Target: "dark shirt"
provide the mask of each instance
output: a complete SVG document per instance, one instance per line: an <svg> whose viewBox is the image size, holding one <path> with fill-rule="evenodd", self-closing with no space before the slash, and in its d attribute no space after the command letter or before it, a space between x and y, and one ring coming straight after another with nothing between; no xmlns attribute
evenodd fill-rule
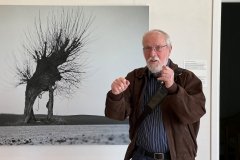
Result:
<svg viewBox="0 0 240 160"><path fill-rule="evenodd" d="M162 119L162 113L159 105L158 105L151 114L146 117L143 121L138 130L137 137L137 143L136 141L137 146L141 147L150 152L161 152L165 153L169 151L166 134ZM142 110L144 110L144 106L148 103L149 99L153 96L158 88L159 88L161 84L153 75L149 73L148 76L147 80L147 84L142 105Z"/></svg>

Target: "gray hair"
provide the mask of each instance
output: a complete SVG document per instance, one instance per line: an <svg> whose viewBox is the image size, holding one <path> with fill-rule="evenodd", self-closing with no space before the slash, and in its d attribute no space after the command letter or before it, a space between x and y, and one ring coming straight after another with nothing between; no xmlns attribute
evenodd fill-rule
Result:
<svg viewBox="0 0 240 160"><path fill-rule="evenodd" d="M166 43L169 47L172 47L171 40L170 41L170 36L165 32L159 29L154 29L150 30L144 34L143 38L143 40L145 36L149 33L154 32L158 32L164 35Z"/></svg>

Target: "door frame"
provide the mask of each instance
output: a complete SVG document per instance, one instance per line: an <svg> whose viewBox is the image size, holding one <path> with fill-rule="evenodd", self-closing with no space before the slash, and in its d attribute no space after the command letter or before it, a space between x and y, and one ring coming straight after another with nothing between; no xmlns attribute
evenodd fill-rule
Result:
<svg viewBox="0 0 240 160"><path fill-rule="evenodd" d="M221 23L221 10L222 0L213 0L212 17L212 46L211 67L211 117L211 145L211 160L219 160L220 158L220 117L220 66L220 43Z"/></svg>

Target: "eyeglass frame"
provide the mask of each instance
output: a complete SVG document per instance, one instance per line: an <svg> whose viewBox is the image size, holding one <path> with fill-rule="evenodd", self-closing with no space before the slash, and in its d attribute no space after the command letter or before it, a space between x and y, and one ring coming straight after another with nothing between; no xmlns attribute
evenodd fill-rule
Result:
<svg viewBox="0 0 240 160"><path fill-rule="evenodd" d="M153 50L156 52L160 52L163 50L161 49L169 45L165 44L165 45L161 45L151 46L143 47L143 51L144 53L148 53L152 51Z"/></svg>

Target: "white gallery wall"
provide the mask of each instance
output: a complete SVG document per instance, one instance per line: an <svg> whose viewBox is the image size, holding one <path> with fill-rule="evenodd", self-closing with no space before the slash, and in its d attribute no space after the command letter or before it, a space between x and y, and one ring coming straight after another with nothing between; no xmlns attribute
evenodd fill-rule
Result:
<svg viewBox="0 0 240 160"><path fill-rule="evenodd" d="M204 91L206 98L206 108L207 114L201 119L201 127L199 132L198 141L199 146L197 160L211 160L211 151L212 147L211 140L211 110L212 101L211 96L211 80L212 43L212 29L213 0L163 0L81 0L34 0L36 1L28 0L0 0L0 5L86 5L103 6L107 5L128 6L126 5L134 6L143 5L149 6L149 28L159 28L169 33L172 40L173 48L171 58L174 62L179 64L182 67L184 67L185 62L192 61L196 63L204 62L205 71L196 70L196 74L203 76L204 84ZM74 146L0 146L0 158L6 160L38 160L43 159L48 160L52 159L63 160L93 160L97 159L102 160L122 160L124 156L127 146L105 145L100 146L100 145L93 146L93 145L78 145Z"/></svg>

